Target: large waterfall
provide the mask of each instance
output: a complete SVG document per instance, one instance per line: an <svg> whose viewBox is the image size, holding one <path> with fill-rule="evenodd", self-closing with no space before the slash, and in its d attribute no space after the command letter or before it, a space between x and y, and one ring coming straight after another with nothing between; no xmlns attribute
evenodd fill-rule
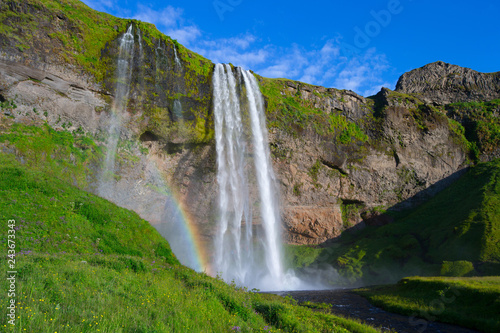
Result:
<svg viewBox="0 0 500 333"><path fill-rule="evenodd" d="M133 28L131 24L120 40L117 68L116 73L116 87L114 100L108 128L108 143L106 155L99 179L98 190L99 195L108 199L112 199L114 190L113 183L113 179L115 171L115 159L117 147L122 127L122 114L127 105L128 98L132 73L133 51L134 43Z"/></svg>
<svg viewBox="0 0 500 333"><path fill-rule="evenodd" d="M263 98L255 78L250 72L238 68L235 76L230 65L216 64L213 81L215 128L218 170L217 177L219 188L219 215L217 236L215 242L215 270L225 281L263 290L278 290L289 289L282 262L279 207L276 184L268 147ZM257 193L253 190L255 182Z"/></svg>

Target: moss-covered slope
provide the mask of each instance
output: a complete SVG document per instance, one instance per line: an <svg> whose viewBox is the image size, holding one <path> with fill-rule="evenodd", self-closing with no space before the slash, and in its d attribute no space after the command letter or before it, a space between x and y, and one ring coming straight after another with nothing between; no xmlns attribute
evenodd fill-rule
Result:
<svg viewBox="0 0 500 333"><path fill-rule="evenodd" d="M417 208L398 212L387 212L395 221L382 227L373 226L357 232L346 233L338 240L329 244L326 248L319 249L313 254L316 258L314 264L332 264L349 283L382 283L393 282L405 276L416 275L450 275L454 276L473 275L496 275L500 273L500 159L471 168L468 173L448 188ZM310 251L302 252L309 258L303 261L301 248L294 248L293 252L297 258L291 260L308 265L312 262Z"/></svg>

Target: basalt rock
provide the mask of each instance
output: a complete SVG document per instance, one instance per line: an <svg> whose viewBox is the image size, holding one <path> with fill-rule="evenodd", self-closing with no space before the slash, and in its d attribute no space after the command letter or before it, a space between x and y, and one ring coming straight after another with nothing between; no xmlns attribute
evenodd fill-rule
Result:
<svg viewBox="0 0 500 333"><path fill-rule="evenodd" d="M402 75L398 81L396 87L396 91L408 94L417 94L421 99L427 103L432 103L438 105L442 105L457 102L487 101L500 98L500 72L492 73L482 73L466 68L438 61L411 71Z"/></svg>

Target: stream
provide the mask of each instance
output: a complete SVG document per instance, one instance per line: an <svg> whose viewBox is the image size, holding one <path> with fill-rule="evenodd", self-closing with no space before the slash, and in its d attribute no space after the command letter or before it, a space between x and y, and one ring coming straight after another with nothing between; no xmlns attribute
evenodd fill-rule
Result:
<svg viewBox="0 0 500 333"><path fill-rule="evenodd" d="M364 323L379 329L383 332L416 333L473 333L477 331L453 325L432 321L428 321L421 318L414 318L407 316L388 312L372 305L364 298L348 289L338 289L334 290L310 291L294 291L272 292L281 296L289 296L299 302L303 302L307 301L314 302L331 304L331 313L340 316L359 320Z"/></svg>

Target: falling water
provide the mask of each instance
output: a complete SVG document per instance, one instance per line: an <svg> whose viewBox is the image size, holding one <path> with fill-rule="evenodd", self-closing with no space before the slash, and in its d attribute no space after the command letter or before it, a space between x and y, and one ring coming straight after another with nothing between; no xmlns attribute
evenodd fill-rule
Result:
<svg viewBox="0 0 500 333"><path fill-rule="evenodd" d="M115 98L113 103L108 132L108 147L103 167L99 178L98 189L98 194L106 198L111 198L113 190L112 185L112 181L115 170L115 157L121 130L122 112L126 108L128 97L132 71L130 65L133 60L133 52L134 38L131 24L126 32L122 37L120 41L116 77Z"/></svg>
<svg viewBox="0 0 500 333"><path fill-rule="evenodd" d="M252 233L252 224L249 206L249 196L247 182L247 176L245 172L245 144L241 119L240 106L236 90L236 82L229 65L225 65L226 73L222 64L216 64L213 81L214 87L214 106L216 141L218 168L217 178L219 186L219 205L220 215L216 243L215 264L217 272L227 281L235 280L238 284L246 284L248 280L249 269L253 264L253 252L249 249L252 245L251 239ZM241 240L242 222L245 223L245 236Z"/></svg>
<svg viewBox="0 0 500 333"><path fill-rule="evenodd" d="M180 69L182 69L182 65L179 58L178 57L177 52L175 44L173 48L174 49L175 61L176 66Z"/></svg>
<svg viewBox="0 0 500 333"><path fill-rule="evenodd" d="M241 103L237 92L243 90L242 84L237 85L237 81L229 65L218 64L215 68L214 79L214 110L218 171L217 178L219 186L219 227L215 245L215 268L225 281L233 281L238 284L263 290L280 290L294 288L289 284L294 282L294 278L285 274L281 258L280 220L275 179L270 159L265 121L263 100L255 77L250 72L237 69L246 89L246 99ZM254 232L250 197L249 175L252 164L247 162L251 155L247 151L247 144L243 123L247 123L245 116L249 118L250 126L249 135L253 150L253 165L257 182L258 200L255 204L260 205L260 216L262 227L261 234ZM241 105L247 106L248 112L243 111Z"/></svg>
<svg viewBox="0 0 500 333"><path fill-rule="evenodd" d="M181 123L183 119L182 112L182 105L180 100L176 99L174 102L173 111L174 119L177 121L181 121ZM175 67L177 74L183 75L182 74L182 65L179 58L178 59L177 48L175 44L173 46L175 58ZM178 93L180 89L178 81L179 82L181 80L175 80L174 89L174 93Z"/></svg>
<svg viewBox="0 0 500 333"><path fill-rule="evenodd" d="M177 120L177 121L182 120L182 106L180 101L179 100L175 100L174 102L173 111L174 119Z"/></svg>
<svg viewBox="0 0 500 333"><path fill-rule="evenodd" d="M139 27L137 27L138 42L139 46L139 61L141 64L143 63L144 55L142 43L142 33Z"/></svg>
<svg viewBox="0 0 500 333"><path fill-rule="evenodd" d="M281 242L279 233L280 221L280 216L279 212L275 186L276 182L270 159L270 155L267 140L267 132L264 114L264 104L262 98L256 79L250 72L242 71L242 75L245 83L249 105L254 151L255 156L254 160L259 190L261 214L265 237L264 245L265 249L267 265L272 281L277 281L282 278L283 270L280 254L280 244Z"/></svg>

